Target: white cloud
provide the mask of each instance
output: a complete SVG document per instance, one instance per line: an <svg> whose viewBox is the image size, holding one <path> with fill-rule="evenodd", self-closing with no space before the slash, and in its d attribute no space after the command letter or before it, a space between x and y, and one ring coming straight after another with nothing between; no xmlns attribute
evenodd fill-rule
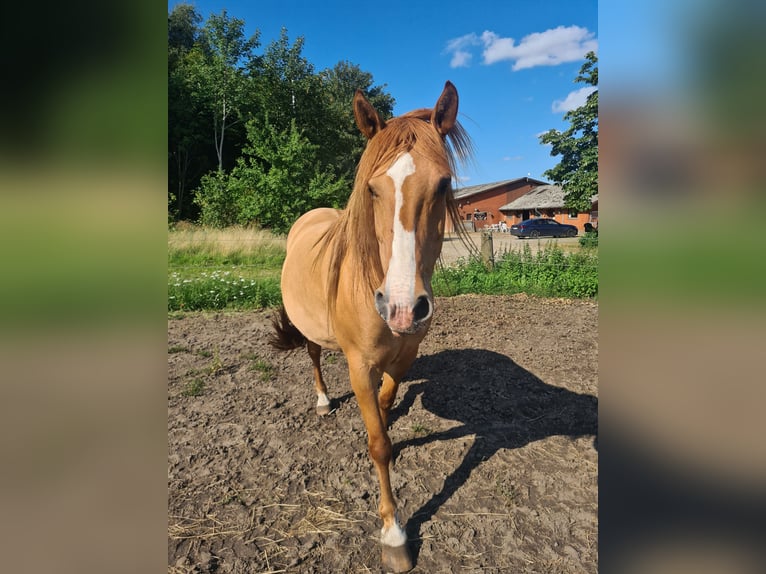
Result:
<svg viewBox="0 0 766 574"><path fill-rule="evenodd" d="M579 60L589 51L596 51L597 43L592 32L577 26L559 27L538 33L533 33L525 36L517 45L513 38L502 38L493 32L484 32L481 37L485 47L483 54L485 64L490 64L506 60L514 61L512 68L514 71L537 66L551 66Z"/></svg>
<svg viewBox="0 0 766 574"><path fill-rule="evenodd" d="M445 51L448 52L455 50L459 50L473 45L480 45L480 41L478 37L474 33L470 33L465 35L448 41Z"/></svg>
<svg viewBox="0 0 766 574"><path fill-rule="evenodd" d="M450 68L467 67L470 65L470 61L472 57L472 53L461 50L456 50L450 62Z"/></svg>
<svg viewBox="0 0 766 574"><path fill-rule="evenodd" d="M577 108L585 104L588 96L598 88L591 86L587 86L575 91L571 92L562 100L557 100L552 103L552 111L555 113L567 112Z"/></svg>
<svg viewBox="0 0 766 574"><path fill-rule="evenodd" d="M597 51L597 41L593 32L578 26L560 27L530 34L522 38L518 43L512 38L504 38L491 31L485 31L479 36L472 33L447 41L445 52L454 54L450 64L453 67L469 66L472 57L470 49L477 46L483 46L483 63L488 65L506 60L514 62L511 68L515 71L538 66L552 66L580 60L590 51Z"/></svg>
<svg viewBox="0 0 766 574"><path fill-rule="evenodd" d="M444 52L453 54L450 64L452 68L469 66L473 55L468 49L473 46L482 45L480 40L475 34L471 33L448 41L446 46Z"/></svg>

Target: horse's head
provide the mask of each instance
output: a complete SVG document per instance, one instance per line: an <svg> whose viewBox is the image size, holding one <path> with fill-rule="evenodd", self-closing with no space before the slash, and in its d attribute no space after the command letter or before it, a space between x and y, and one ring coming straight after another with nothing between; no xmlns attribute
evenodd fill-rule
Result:
<svg viewBox="0 0 766 574"><path fill-rule="evenodd" d="M354 97L354 111L357 125L369 141L360 163L360 174L367 168L368 176L364 178L371 205L383 279L374 292L374 303L379 314L395 334L415 333L426 327L434 311L431 276L441 250L448 199L452 187L453 163L445 139L456 126L458 95L454 86L448 81L433 110L419 110L384 122L359 90Z"/></svg>

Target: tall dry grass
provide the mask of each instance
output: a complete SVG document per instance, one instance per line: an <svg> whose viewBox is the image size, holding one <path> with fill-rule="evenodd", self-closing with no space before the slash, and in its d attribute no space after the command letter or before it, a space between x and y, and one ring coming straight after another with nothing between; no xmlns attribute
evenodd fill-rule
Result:
<svg viewBox="0 0 766 574"><path fill-rule="evenodd" d="M268 266L279 266L284 258L286 238L272 233L267 230L237 226L221 229L210 228L184 223L168 232L168 251L169 263L173 265L222 263L227 264L262 264Z"/></svg>

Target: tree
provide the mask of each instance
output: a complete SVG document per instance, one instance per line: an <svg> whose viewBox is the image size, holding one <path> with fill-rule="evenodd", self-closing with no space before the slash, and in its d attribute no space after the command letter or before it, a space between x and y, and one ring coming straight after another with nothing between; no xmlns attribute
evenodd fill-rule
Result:
<svg viewBox="0 0 766 574"><path fill-rule="evenodd" d="M544 172L544 176L563 188L566 207L583 212L590 211L592 204L591 199L598 191L598 89L589 94L584 105L566 113L563 119L570 122L570 127L563 132L553 129L540 136L541 143L551 145L551 156L561 156L561 161L554 167ZM596 87L598 86L598 76L597 57L592 51L586 55L586 60L574 81Z"/></svg>
<svg viewBox="0 0 766 574"><path fill-rule="evenodd" d="M198 26L202 19L193 6L186 4L180 4L175 6L168 16L168 180L169 184L168 205L169 214L175 219L193 216L192 204L185 190L193 187L200 176L213 166L205 158L206 131L207 121L203 121L200 111L201 105L187 81L190 53L199 41L200 31Z"/></svg>
<svg viewBox="0 0 766 574"><path fill-rule="evenodd" d="M319 74L303 55L304 38L290 42L286 30L259 55L258 32L246 39L243 21L228 16L226 12L210 16L201 28L202 19L191 4L178 4L168 14L168 209L172 219L196 219L218 226L241 222L252 222L282 230L288 217L293 219L311 207L343 205L349 195L356 167L366 141L357 131L351 108L355 89L362 89L384 118L391 118L394 100L382 87L373 85L372 75L345 61ZM268 206L285 206L284 220L266 211ZM285 168L285 158L290 158L292 168ZM290 189L297 197L284 195Z"/></svg>
<svg viewBox="0 0 766 574"><path fill-rule="evenodd" d="M316 207L339 207L349 194L350 183L322 168L317 160L318 146L310 142L296 126L296 121L292 120L288 129L281 130L267 120L254 119L247 123L248 143L236 165L228 175L220 171L204 177L195 199L201 208L201 220L203 224L220 227L237 223L245 225L254 223L281 233L287 232L297 217Z"/></svg>
<svg viewBox="0 0 766 574"><path fill-rule="evenodd" d="M177 4L168 15L168 42L169 68L174 68L177 64L179 59L183 57L195 44L198 40L199 36L199 30L198 25L203 19L191 4Z"/></svg>
<svg viewBox="0 0 766 574"><path fill-rule="evenodd" d="M280 131L267 120L264 124L255 120L248 125L248 139L250 143L245 149L237 171L242 187L239 199L239 223L245 224L254 222L278 232L287 232L294 221L305 212L318 207L340 207L350 193L350 182L339 180L317 161L318 146L310 142L300 131L293 120L288 128Z"/></svg>
<svg viewBox="0 0 766 574"><path fill-rule="evenodd" d="M393 117L394 97L384 91L384 86L373 86L373 75L364 71L358 66L349 62L343 61L336 64L333 68L322 71L319 75L322 85L327 114L326 121L334 127L333 136L321 150L329 157L328 161L339 176L353 179L356 166L364 149L367 139L360 133L354 118L352 103L356 89L361 89L384 121Z"/></svg>
<svg viewBox="0 0 766 574"><path fill-rule="evenodd" d="M281 130L287 130L294 119L299 128L315 143L322 128L323 114L322 94L313 66L302 54L305 38L299 37L291 45L286 29L282 27L279 39L268 45L263 55L255 61L250 74L255 78L254 93L254 102L257 106L254 115L262 120L268 115L270 124Z"/></svg>
<svg viewBox="0 0 766 574"><path fill-rule="evenodd" d="M227 129L242 120L241 109L246 96L247 76L246 71L255 57L254 51L259 45L259 31L247 40L244 34L244 21L236 18L229 18L225 9L220 15L211 15L202 30L199 49L204 58L196 60L198 64L193 71L193 75L201 91L205 92L211 104L214 141L219 170L223 170L223 148Z"/></svg>

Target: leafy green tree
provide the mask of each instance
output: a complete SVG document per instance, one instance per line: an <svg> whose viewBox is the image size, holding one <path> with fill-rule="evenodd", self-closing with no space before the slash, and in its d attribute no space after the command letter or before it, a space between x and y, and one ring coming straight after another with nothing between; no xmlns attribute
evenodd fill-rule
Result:
<svg viewBox="0 0 766 574"><path fill-rule="evenodd" d="M360 132L355 122L352 104L355 91L360 88L384 120L391 119L395 102L393 97L384 91L384 86L374 86L373 75L362 70L359 66L343 60L332 68L322 71L319 75L322 83L323 97L326 107L327 123L333 125L333 137L323 145L322 149L329 159L327 161L339 176L353 179L355 169L366 144L366 139Z"/></svg>
<svg viewBox="0 0 766 574"><path fill-rule="evenodd" d="M239 223L249 223L254 222L278 232L286 232L297 218L304 213L317 207L338 207L348 194L350 186L347 181L335 179L333 174L321 168L317 158L318 145L312 144L297 128L294 119L288 129L279 132L272 124L253 122L248 127L250 144L244 151L244 157L237 174L244 185L239 200Z"/></svg>
<svg viewBox="0 0 766 574"><path fill-rule="evenodd" d="M202 29L199 49L204 57L196 60L198 65L191 70L192 81L196 83L200 91L207 97L212 113L213 135L219 170L224 169L224 143L227 129L233 125L242 121L242 107L247 95L248 84L246 71L255 57L254 51L259 45L259 31L249 38L244 37L244 20L229 17L224 9L220 15L211 15Z"/></svg>
<svg viewBox="0 0 766 574"><path fill-rule="evenodd" d="M251 75L254 79L254 117L259 118L281 132L289 131L292 121L305 138L316 147L315 158L323 171L332 172L337 180L353 180L355 169L367 141L357 128L353 114L352 101L356 89L362 89L384 118L392 117L394 99L380 86L375 86L371 74L348 62L341 62L331 69L316 73L312 64L302 56L304 40L301 36L291 44L286 30L282 29L280 38L269 45L261 58L255 61Z"/></svg>
<svg viewBox="0 0 766 574"><path fill-rule="evenodd" d="M256 60L251 68L251 74L254 79L253 101L257 106L253 113L263 121L268 114L270 124L281 130L287 130L293 121L314 143L318 143L320 129L323 123L323 107L321 90L313 66L302 54L305 41L303 37L299 37L291 45L286 28L282 28L279 38L268 45L263 55Z"/></svg>
<svg viewBox="0 0 766 574"><path fill-rule="evenodd" d="M168 46L169 68L174 68L177 64L179 59L191 49L199 39L199 25L202 20L202 18L193 5L181 3L175 6L168 16Z"/></svg>
<svg viewBox="0 0 766 574"><path fill-rule="evenodd" d="M291 42L286 30L259 55L258 32L246 39L243 20L229 17L226 12L210 16L201 28L202 19L191 4L178 4L168 15L168 137L169 215L174 219L199 218L202 223L218 226L252 222L278 230L286 229L300 214L314 207L345 205L365 141L356 127L351 104L356 88L362 89L384 118L390 117L395 100L380 86L374 86L372 75L345 61L319 74L303 55L304 38Z"/></svg>
<svg viewBox="0 0 766 574"><path fill-rule="evenodd" d="M224 170L233 166L244 142L244 111L248 98L248 66L256 56L254 52L258 45L258 33L249 38L244 35L244 21L229 17L224 9L220 15L211 15L201 29L197 26L202 19L192 6L180 4L169 13L168 22L169 69L168 82L169 112L169 180L171 184L169 210L176 218L191 217L199 203L190 201L186 189L195 185L203 174L214 168Z"/></svg>
<svg viewBox="0 0 766 574"><path fill-rule="evenodd" d="M174 220L193 216L193 207L187 189L194 186L202 174L211 169L212 165L206 158L205 150L207 121L203 119L200 109L200 103L194 96L187 79L190 52L198 42L200 31L198 26L202 19L193 6L186 4L180 4L175 6L168 16L168 174L169 190L168 213Z"/></svg>
<svg viewBox="0 0 766 574"><path fill-rule="evenodd" d="M598 191L598 89L588 95L584 105L566 113L564 119L570 122L570 127L562 132L552 129L540 136L541 143L551 145L551 156L561 156L560 162L554 167L544 172L544 176L563 188L565 195L565 207L583 212L590 211L592 203L591 199ZM575 82L597 87L598 83L597 57L592 51L586 55L586 62L581 68Z"/></svg>
<svg viewBox="0 0 766 574"><path fill-rule="evenodd" d="M323 170L317 160L318 146L308 141L292 120L288 129L280 130L267 120L265 122L255 119L247 123L249 143L229 176L219 172L205 177L195 199L201 207L201 223L220 227L233 224L254 224L285 233L299 216L316 207L339 207L349 194L350 182L338 179L328 170Z"/></svg>

